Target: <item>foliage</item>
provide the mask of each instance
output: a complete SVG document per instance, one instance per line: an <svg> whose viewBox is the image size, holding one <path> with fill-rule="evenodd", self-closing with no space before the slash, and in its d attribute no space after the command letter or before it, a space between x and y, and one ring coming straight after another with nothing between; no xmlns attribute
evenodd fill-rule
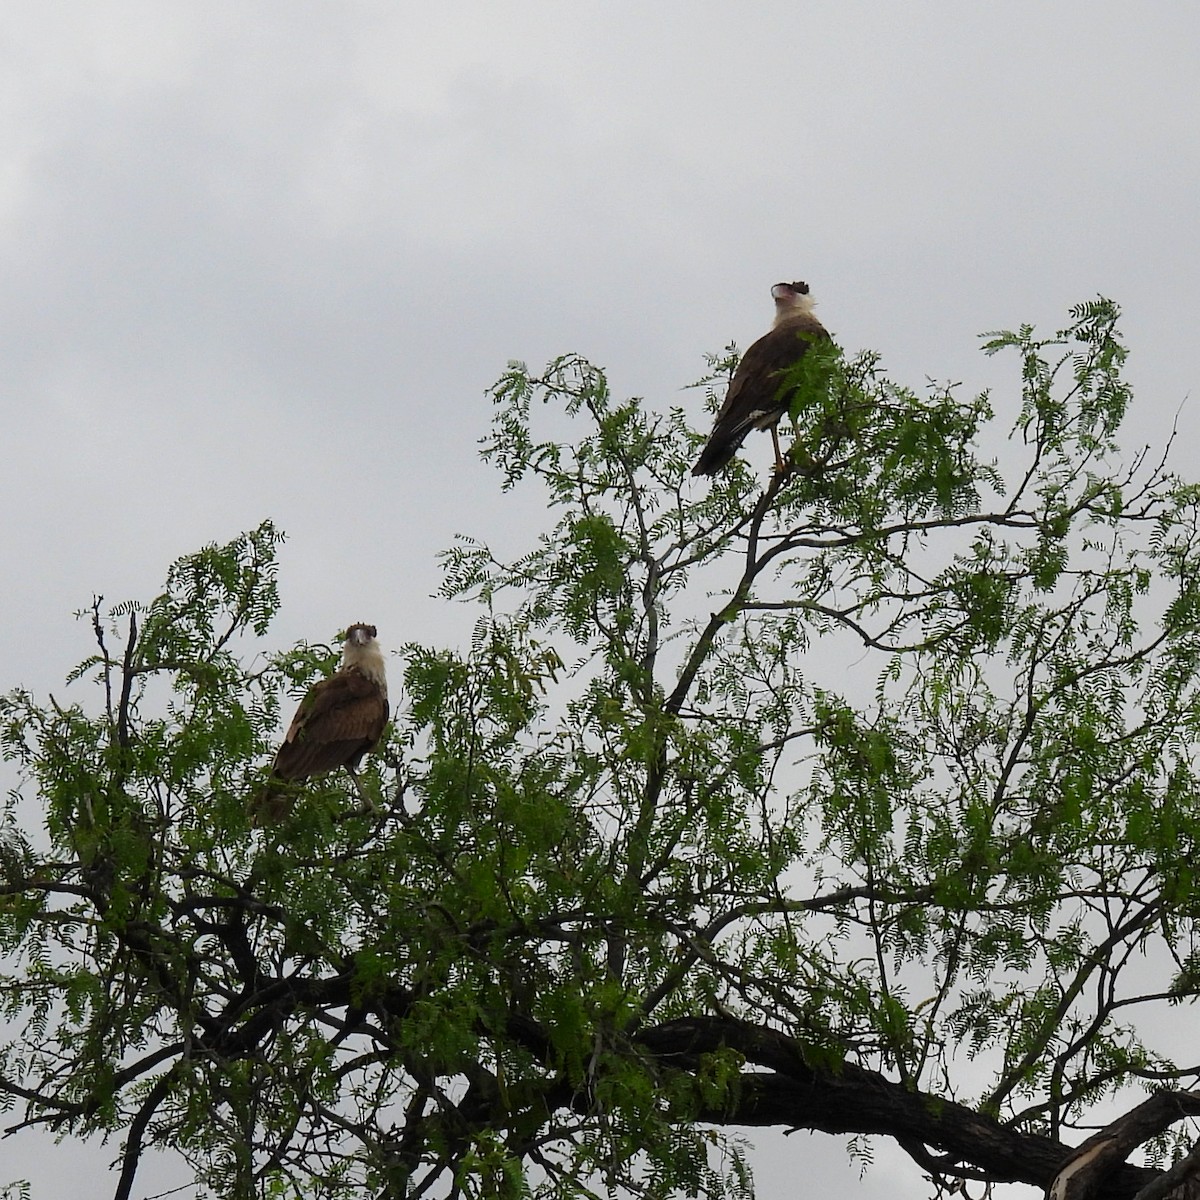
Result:
<svg viewBox="0 0 1200 1200"><path fill-rule="evenodd" d="M1115 438L1129 401L1115 306L1103 299L1076 308L1066 331L991 334L985 348L1020 358L1022 398L1012 440L997 438L990 399L940 387L920 396L884 377L874 356L813 355L806 379L789 380L796 437L788 470L761 487L758 438L710 485L687 475L701 441L683 414L611 397L602 371L572 356L537 377L514 363L494 389L495 423L482 448L508 488L540 488L550 523L513 562L466 538L445 555L444 595L481 606L470 647L403 649L403 695L385 745L363 773L380 811L365 814L344 778L318 780L280 826L253 831L244 810L280 725L280 704L333 667L330 647L309 646L255 661L249 637L265 635L277 609L272 525L177 561L157 600L88 611L97 648L73 676L99 687L68 706L15 689L0 704L3 749L24 774L6 809L0 848L0 996L9 1022L0 1085L11 1128L123 1135L122 1197L147 1146L179 1149L212 1196L580 1196L604 1189L646 1197L750 1195L742 1144L721 1130L763 1123L893 1136L935 1176L1048 1181L1064 1132L1096 1121L1097 1106L1148 1082L1183 1084L1198 1072L1152 1035L1160 1014L1200 988L1197 857L1198 493L1144 453L1125 459ZM546 404L573 421L569 442L537 433ZM730 359L707 382L713 401Z"/></svg>

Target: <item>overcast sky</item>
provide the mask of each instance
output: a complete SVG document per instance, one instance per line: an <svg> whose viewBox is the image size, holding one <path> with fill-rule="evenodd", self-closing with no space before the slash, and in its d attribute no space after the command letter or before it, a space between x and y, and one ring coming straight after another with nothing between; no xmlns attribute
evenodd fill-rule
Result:
<svg viewBox="0 0 1200 1200"><path fill-rule="evenodd" d="M518 546L540 514L517 498L499 503L495 476L475 456L490 415L484 392L513 357L536 365L573 350L606 367L616 392L701 407L700 393L679 390L703 373L703 354L766 332L774 281L807 279L825 322L847 349L877 348L895 379L920 387L927 376L991 388L1005 418L1015 413L1015 363L982 358L977 334L1029 321L1048 331L1065 324L1068 305L1104 293L1126 309L1137 440L1164 436L1180 407L1185 449L1198 431L1192 358L1200 274L1200 4L1125 2L761 2L376 3L44 0L7 6L0 20L0 433L4 620L0 626L0 690L21 682L45 693L89 650L87 628L70 617L93 597L151 599L172 558L272 518L287 532L274 646L326 638L354 619L376 622L383 642L459 640L471 617L428 598L438 579L435 555L460 531ZM920 1196L915 1168L897 1188L887 1147L861 1185L838 1140L798 1134L761 1155L760 1195ZM34 1200L81 1195L58 1177L73 1160L65 1149L39 1175ZM769 461L767 440L747 451Z"/></svg>

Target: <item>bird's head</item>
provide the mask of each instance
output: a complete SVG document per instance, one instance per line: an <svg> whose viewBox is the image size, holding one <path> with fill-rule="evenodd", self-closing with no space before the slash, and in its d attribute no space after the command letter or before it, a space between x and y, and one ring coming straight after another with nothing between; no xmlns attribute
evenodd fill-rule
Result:
<svg viewBox="0 0 1200 1200"><path fill-rule="evenodd" d="M782 282L773 286L771 292L776 308L775 325L797 316L811 314L814 304L808 284L800 281L790 283Z"/></svg>
<svg viewBox="0 0 1200 1200"><path fill-rule="evenodd" d="M386 673L383 653L376 639L377 630L374 625L362 623L354 623L347 628L343 649L342 669L354 668L375 681L386 691Z"/></svg>

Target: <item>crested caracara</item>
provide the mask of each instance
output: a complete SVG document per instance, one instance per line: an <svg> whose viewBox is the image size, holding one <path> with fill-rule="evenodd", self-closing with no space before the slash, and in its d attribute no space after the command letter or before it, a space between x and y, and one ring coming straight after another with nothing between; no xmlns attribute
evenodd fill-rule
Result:
<svg viewBox="0 0 1200 1200"><path fill-rule="evenodd" d="M805 282L778 283L771 289L777 312L771 331L753 343L742 357L731 381L724 402L716 415L711 435L692 471L692 475L712 475L728 464L751 429L769 429L772 435L778 473L784 469L776 427L790 406L787 372L798 363L814 340L829 338L829 334L812 312L814 304Z"/></svg>
<svg viewBox="0 0 1200 1200"><path fill-rule="evenodd" d="M376 626L356 622L346 630L341 667L331 676L315 684L302 700L271 766L271 780L252 802L251 811L257 825L280 819L290 806L287 788L278 785L295 782L345 766L367 807L372 807L354 772L364 756L378 743L389 716L389 709L384 658L376 638Z"/></svg>

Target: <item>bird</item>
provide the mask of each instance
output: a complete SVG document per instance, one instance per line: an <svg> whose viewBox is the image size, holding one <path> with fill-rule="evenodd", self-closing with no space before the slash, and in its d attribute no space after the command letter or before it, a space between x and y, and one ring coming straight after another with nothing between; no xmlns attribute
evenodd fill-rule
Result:
<svg viewBox="0 0 1200 1200"><path fill-rule="evenodd" d="M727 465L752 429L769 429L773 440L777 474L784 470L776 426L789 407L788 372L799 363L814 340L829 340L830 335L813 312L814 303L807 282L792 282L775 284L771 290L777 311L771 331L753 343L742 357L731 381L723 403L716 415L712 432L692 470L693 475L713 475Z"/></svg>
<svg viewBox="0 0 1200 1200"><path fill-rule="evenodd" d="M269 782L251 801L251 814L257 825L280 820L290 807L291 797L286 786L345 766L367 810L376 807L364 791L355 771L365 755L377 745L390 714L384 659L374 624L354 623L346 629L341 665L333 675L315 684L300 703L272 763Z"/></svg>

